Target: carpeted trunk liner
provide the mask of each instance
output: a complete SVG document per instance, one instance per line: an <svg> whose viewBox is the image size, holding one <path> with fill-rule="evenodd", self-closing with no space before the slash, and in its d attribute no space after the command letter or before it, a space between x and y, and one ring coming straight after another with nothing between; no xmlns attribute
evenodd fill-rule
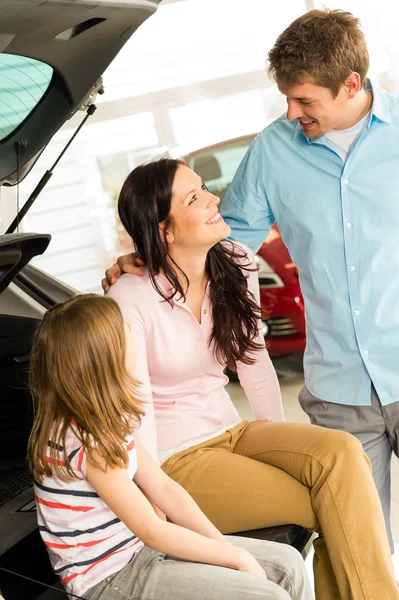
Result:
<svg viewBox="0 0 399 600"><path fill-rule="evenodd" d="M0 506L4 505L8 501L17 496L33 485L33 478L27 466L10 469L0 470Z"/></svg>

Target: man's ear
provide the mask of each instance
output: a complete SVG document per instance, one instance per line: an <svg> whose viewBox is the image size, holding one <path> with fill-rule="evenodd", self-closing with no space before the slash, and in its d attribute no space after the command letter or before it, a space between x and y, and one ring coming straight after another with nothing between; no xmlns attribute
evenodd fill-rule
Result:
<svg viewBox="0 0 399 600"><path fill-rule="evenodd" d="M347 90L348 96L350 99L356 96L356 95L362 88L362 84L361 79L359 74L355 72L352 72L346 79L344 84Z"/></svg>
<svg viewBox="0 0 399 600"><path fill-rule="evenodd" d="M159 225L161 236L161 237L164 241L165 237L168 245L173 244L174 242L174 238L172 230L171 232L171 227L166 228L164 222L163 222L159 224Z"/></svg>

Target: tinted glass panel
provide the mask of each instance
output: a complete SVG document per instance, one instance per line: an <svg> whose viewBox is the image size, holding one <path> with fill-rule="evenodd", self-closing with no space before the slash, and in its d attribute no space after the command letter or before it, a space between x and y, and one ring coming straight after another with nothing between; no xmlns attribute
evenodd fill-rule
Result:
<svg viewBox="0 0 399 600"><path fill-rule="evenodd" d="M243 140L228 142L224 145L219 145L216 147L211 147L200 152L194 153L185 159L189 165L206 183L209 190L213 193L219 196L222 201L237 169L249 146L255 136L251 136Z"/></svg>
<svg viewBox="0 0 399 600"><path fill-rule="evenodd" d="M52 79L53 69L46 64L36 60L16 55L0 54L0 141L10 135L27 117L34 109L40 101L47 90Z"/></svg>

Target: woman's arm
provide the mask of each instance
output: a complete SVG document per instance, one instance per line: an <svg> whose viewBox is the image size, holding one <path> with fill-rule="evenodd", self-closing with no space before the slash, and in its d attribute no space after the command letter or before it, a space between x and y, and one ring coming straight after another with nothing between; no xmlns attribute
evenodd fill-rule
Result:
<svg viewBox="0 0 399 600"><path fill-rule="evenodd" d="M231 544L214 532L214 538L206 537L194 531L178 525L160 520L156 515L147 499L125 470L120 468L105 468L104 459L97 453L93 453L92 459L87 458L86 467L86 477L98 494L109 507L130 530L150 548L186 560L205 563L227 567L265 577L264 571L252 556L246 551ZM201 511L197 508L200 514L194 514L191 498L187 495L189 500L186 504L181 498L185 493L168 491L167 477L143 450L139 451L139 460L144 458L144 463L139 469L135 478L148 495L156 500L156 504L162 500L159 495L166 493L167 501L162 503L165 508L174 510L169 504L177 501L182 512L189 513L183 519L201 518ZM172 484L171 490L176 489ZM213 526L209 526L210 533Z"/></svg>
<svg viewBox="0 0 399 600"><path fill-rule="evenodd" d="M132 376L137 383L138 399L144 402L142 406L145 414L141 419L141 425L135 432L135 436L158 464L158 447L155 414L151 386L148 369L146 340L147 332L145 320L139 309L134 303L132 298L126 298L112 286L108 293L118 304L122 313L125 322L129 324L132 337L136 350L136 366ZM122 289L123 292L128 293L126 289Z"/></svg>
<svg viewBox="0 0 399 600"><path fill-rule="evenodd" d="M280 387L275 370L265 346L264 338L261 332L261 322L259 321L257 342L263 347L260 350L253 353L255 360L254 364L248 365L241 362L237 363L237 372L242 386L250 403L253 412L256 419L264 419L275 422L280 422L285 421L284 411L282 404ZM248 276L248 289L254 294L256 302L260 307L260 294L258 276L256 270L252 271L244 271ZM244 246L251 264L251 268L256 269L255 258L251 250Z"/></svg>
<svg viewBox="0 0 399 600"><path fill-rule="evenodd" d="M132 376L138 382L139 399L144 401L143 409L146 413L141 419L141 424L135 433L136 439L139 439L158 465L158 451L156 425L154 408L150 380L148 371L146 341L146 328L145 321L139 310L135 307L133 302L128 302L124 299L115 295L115 287L109 293L119 305L124 319L129 325L133 341L136 348L136 366ZM155 504L151 502L154 510L160 519L166 520L165 516L159 508Z"/></svg>

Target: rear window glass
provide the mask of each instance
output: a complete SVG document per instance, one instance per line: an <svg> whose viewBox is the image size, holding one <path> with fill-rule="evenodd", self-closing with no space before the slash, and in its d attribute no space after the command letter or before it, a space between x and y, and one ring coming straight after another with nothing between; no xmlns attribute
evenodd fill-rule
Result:
<svg viewBox="0 0 399 600"><path fill-rule="evenodd" d="M39 103L49 87L53 74L53 69L48 65L40 61L16 55L0 54L0 141L4 140L23 122Z"/></svg>
<svg viewBox="0 0 399 600"><path fill-rule="evenodd" d="M216 147L212 147L186 157L186 161L195 172L200 175L210 191L218 196L222 201L238 167L254 137L253 135L245 139L233 141Z"/></svg>

